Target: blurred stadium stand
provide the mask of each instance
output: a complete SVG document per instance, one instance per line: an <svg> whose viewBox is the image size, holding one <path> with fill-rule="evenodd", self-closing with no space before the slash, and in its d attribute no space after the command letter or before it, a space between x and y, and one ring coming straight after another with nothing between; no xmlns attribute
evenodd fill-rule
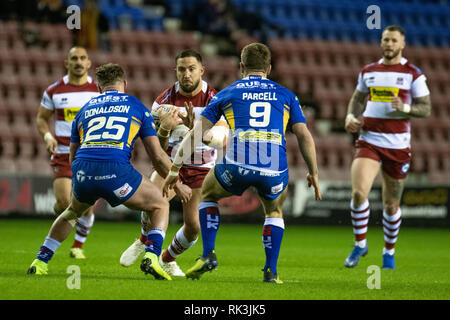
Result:
<svg viewBox="0 0 450 320"><path fill-rule="evenodd" d="M424 71L428 79L433 109L432 116L426 119L412 119L412 142L413 158L411 174L429 183L448 183L450 179L450 44L450 4L446 1L401 0L393 3L387 1L237 0L231 0L237 8L261 15L275 29L265 29L266 41L273 53L274 79L298 94L316 141L321 177L330 180L348 180L353 151L353 137L343 132L343 124L349 99L354 90L358 73L364 65L380 58L379 42L381 31L366 29L367 7L375 3L381 7L382 28L390 24L399 24L405 28L407 36L407 47L403 55ZM109 50L88 51L94 68L102 63L117 62L124 66L129 78L129 93L135 95L150 107L157 95L175 82L174 61L175 54L186 47L204 52L206 70L205 79L219 90L239 78L237 53L247 43L261 39L261 30L249 31L235 42L236 56L207 55L200 32L185 30L172 30L166 27L166 21L182 20L185 13L199 1L171 0L157 1L99 0L99 9L109 20ZM47 153L35 126L35 118L43 90L66 73L63 62L68 50L75 43L75 36L62 24L38 23L29 21L3 20L0 25L0 173L29 173L51 175ZM288 159L292 177L303 177L306 168L294 138L287 135ZM133 154L133 161L141 172L149 173L149 160L139 142ZM22 38L21 30L24 25L39 32L43 45L27 46ZM66 6L74 4L82 6L83 0L64 1Z"/></svg>

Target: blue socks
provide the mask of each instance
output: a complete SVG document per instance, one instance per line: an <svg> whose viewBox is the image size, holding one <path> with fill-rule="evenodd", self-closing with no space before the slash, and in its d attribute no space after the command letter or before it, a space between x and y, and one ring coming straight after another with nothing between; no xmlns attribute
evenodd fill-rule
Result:
<svg viewBox="0 0 450 320"><path fill-rule="evenodd" d="M264 267L264 271L270 268L273 274L277 275L277 262L281 245L282 240L284 231L284 220L281 218L266 218L265 221L262 234L262 240L265 251L266 257L266 262Z"/></svg>
<svg viewBox="0 0 450 320"><path fill-rule="evenodd" d="M219 228L220 222L219 207L217 202L201 202L199 206L199 218L201 227L201 231L203 244L203 252L202 257L206 257L211 251L215 249L215 243L217 232Z"/></svg>
<svg viewBox="0 0 450 320"><path fill-rule="evenodd" d="M266 218L263 229L262 240L265 251L266 259L264 270L270 269L276 276L277 272L277 263L285 226L283 218ZM202 257L206 257L209 253L215 249L215 243L216 237L220 224L220 220L219 207L217 202L201 202L199 206L199 218L201 227L201 231L203 243L203 252Z"/></svg>
<svg viewBox="0 0 450 320"><path fill-rule="evenodd" d="M37 255L37 259L47 263L50 261L53 256L54 253L61 243L47 236Z"/></svg>
<svg viewBox="0 0 450 320"><path fill-rule="evenodd" d="M147 240L145 243L145 251L147 252L151 252L160 257L163 241L165 237L165 233L163 230L159 229L153 229L147 232Z"/></svg>

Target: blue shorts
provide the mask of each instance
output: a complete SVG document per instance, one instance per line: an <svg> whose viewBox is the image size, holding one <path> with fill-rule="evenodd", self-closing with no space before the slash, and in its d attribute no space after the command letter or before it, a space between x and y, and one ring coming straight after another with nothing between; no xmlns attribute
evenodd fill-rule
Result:
<svg viewBox="0 0 450 320"><path fill-rule="evenodd" d="M264 198L270 200L276 199L284 190L287 186L289 178L288 170L281 173L269 173L257 170L253 170L233 164L225 164L221 163L216 165L214 171L217 179L223 188L234 195L242 195L245 190L251 186L255 187L259 195Z"/></svg>
<svg viewBox="0 0 450 320"><path fill-rule="evenodd" d="M141 183L142 179L142 175L129 164L121 162L111 161L92 161L81 159L76 159L72 164L72 186L73 193L76 199L81 202L93 205L98 198L103 198L113 207L117 206L125 202L134 194Z"/></svg>

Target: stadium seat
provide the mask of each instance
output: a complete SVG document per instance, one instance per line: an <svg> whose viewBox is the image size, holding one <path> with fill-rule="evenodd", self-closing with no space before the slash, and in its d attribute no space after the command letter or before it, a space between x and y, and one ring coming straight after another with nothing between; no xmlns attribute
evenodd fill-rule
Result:
<svg viewBox="0 0 450 320"><path fill-rule="evenodd" d="M47 150L46 147L45 143L41 137L39 136L40 137L35 137L35 142L36 152L35 159L42 159L46 161L49 161L50 159L50 155Z"/></svg>
<svg viewBox="0 0 450 320"><path fill-rule="evenodd" d="M4 158L11 159L15 159L17 155L17 150L15 142L11 139L9 139L6 137L2 137L1 140L1 147L2 151L1 156L2 160Z"/></svg>
<svg viewBox="0 0 450 320"><path fill-rule="evenodd" d="M35 131L36 131L35 127L31 125L29 121L25 116L20 114L17 114L13 116L13 121L10 125L11 134L15 137L21 139L27 139L31 138L35 136Z"/></svg>
<svg viewBox="0 0 450 320"><path fill-rule="evenodd" d="M31 159L23 158L19 158L15 160L16 173L26 174L30 174L34 173L34 169L33 164Z"/></svg>
<svg viewBox="0 0 450 320"><path fill-rule="evenodd" d="M12 174L16 173L17 169L16 168L16 161L10 158L0 157L0 172L4 174Z"/></svg>
<svg viewBox="0 0 450 320"><path fill-rule="evenodd" d="M32 170L33 174L38 175L52 176L53 173L50 164L49 159L45 159L37 158L31 161Z"/></svg>

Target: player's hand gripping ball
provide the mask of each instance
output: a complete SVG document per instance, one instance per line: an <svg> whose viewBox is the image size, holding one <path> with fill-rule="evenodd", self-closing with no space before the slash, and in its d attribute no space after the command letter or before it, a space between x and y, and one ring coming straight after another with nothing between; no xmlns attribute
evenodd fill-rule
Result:
<svg viewBox="0 0 450 320"><path fill-rule="evenodd" d="M160 119L161 115L162 115L169 112L172 108L175 108L175 106L170 104L161 104L155 108L152 109L151 113L154 119L156 127L160 125Z"/></svg>
<svg viewBox="0 0 450 320"><path fill-rule="evenodd" d="M229 129L224 126L218 125L213 127L205 134L204 138L204 142L209 146L218 149L223 148L226 144L227 137L229 136Z"/></svg>

